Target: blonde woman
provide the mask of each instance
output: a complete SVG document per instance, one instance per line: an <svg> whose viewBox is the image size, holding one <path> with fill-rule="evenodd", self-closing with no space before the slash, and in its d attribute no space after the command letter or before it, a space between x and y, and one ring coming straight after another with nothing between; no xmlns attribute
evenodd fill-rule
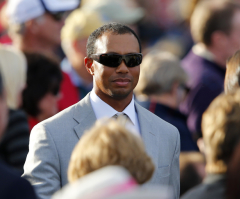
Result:
<svg viewBox="0 0 240 199"><path fill-rule="evenodd" d="M27 119L25 113L19 109L22 103L22 92L25 86L26 82L26 75L27 67L25 58L23 54L13 48L4 46L0 46L0 68L6 93L6 99L9 110L9 120L8 125L0 144L0 158L9 165L16 169L19 173L20 176L23 171L23 165L25 161L28 152L29 136L29 129Z"/></svg>
<svg viewBox="0 0 240 199"><path fill-rule="evenodd" d="M74 149L71 157L69 166L68 173L69 182L71 183L76 181L80 178L94 171L109 165L115 165L124 167L132 176L138 184L142 184L150 179L154 171L154 165L150 157L146 154L144 146L140 138L125 128L123 123L124 119L120 118L118 123L114 119L110 119L105 121L99 121L88 131L84 134Z"/></svg>

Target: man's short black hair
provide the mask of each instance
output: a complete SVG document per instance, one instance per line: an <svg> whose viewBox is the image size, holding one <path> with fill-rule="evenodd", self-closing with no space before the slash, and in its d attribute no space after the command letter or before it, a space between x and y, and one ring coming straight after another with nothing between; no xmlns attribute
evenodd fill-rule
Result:
<svg viewBox="0 0 240 199"><path fill-rule="evenodd" d="M120 23L113 22L104 25L100 27L93 32L91 34L88 39L87 44L87 56L90 57L90 55L95 54L96 52L95 44L97 39L105 33L109 32L109 33L118 35L127 34L133 34L136 38L139 44L139 51L141 54L141 45L139 37L136 34L132 29L125 25Z"/></svg>
<svg viewBox="0 0 240 199"><path fill-rule="evenodd" d="M39 54L33 54L35 53L31 54L26 54L27 62L28 66L27 71L27 87L24 89L23 94L23 103L22 107L27 113L28 114L33 117L36 117L41 111L38 106L40 101L47 93L51 93L55 95L59 94L60 84L62 80L62 75L61 70L59 64L44 56Z"/></svg>

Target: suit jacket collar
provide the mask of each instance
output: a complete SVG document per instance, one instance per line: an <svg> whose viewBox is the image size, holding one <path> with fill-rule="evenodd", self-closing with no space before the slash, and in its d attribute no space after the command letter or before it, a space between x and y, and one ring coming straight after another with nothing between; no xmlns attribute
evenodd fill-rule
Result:
<svg viewBox="0 0 240 199"><path fill-rule="evenodd" d="M77 135L79 139L82 135L84 131L90 129L94 124L96 120L96 117L94 113L93 109L91 105L90 98L90 93L88 93L80 102L79 101L75 107L75 109L73 114L73 118L77 123L78 121L78 125L74 127L75 132Z"/></svg>

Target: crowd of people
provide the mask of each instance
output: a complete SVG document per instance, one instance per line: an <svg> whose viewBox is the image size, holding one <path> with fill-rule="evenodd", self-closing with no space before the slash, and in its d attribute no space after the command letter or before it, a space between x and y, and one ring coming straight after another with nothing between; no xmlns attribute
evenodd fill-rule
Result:
<svg viewBox="0 0 240 199"><path fill-rule="evenodd" d="M39 199L115 198L190 199L212 198L227 199L240 198L240 174L238 168L240 164L240 12L240 0L169 0L164 1L124 0L0 0L0 198Z"/></svg>

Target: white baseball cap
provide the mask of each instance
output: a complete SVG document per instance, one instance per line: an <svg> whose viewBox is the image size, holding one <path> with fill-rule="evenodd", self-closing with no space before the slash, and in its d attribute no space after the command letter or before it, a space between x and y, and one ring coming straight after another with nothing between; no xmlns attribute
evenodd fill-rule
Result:
<svg viewBox="0 0 240 199"><path fill-rule="evenodd" d="M57 12L68 11L76 9L79 5L80 4L80 0L9 0L7 4L6 13L8 17L10 23L15 23L19 24L40 16L42 15L46 12L55 13Z"/></svg>
<svg viewBox="0 0 240 199"><path fill-rule="evenodd" d="M82 9L91 10L99 12L102 16L104 21L108 22L113 21L121 23L132 24L136 23L137 22L144 17L145 13L145 12L142 8L136 7L137 8L132 8L127 6L127 0L94 0L90 1L88 0L82 7Z"/></svg>

